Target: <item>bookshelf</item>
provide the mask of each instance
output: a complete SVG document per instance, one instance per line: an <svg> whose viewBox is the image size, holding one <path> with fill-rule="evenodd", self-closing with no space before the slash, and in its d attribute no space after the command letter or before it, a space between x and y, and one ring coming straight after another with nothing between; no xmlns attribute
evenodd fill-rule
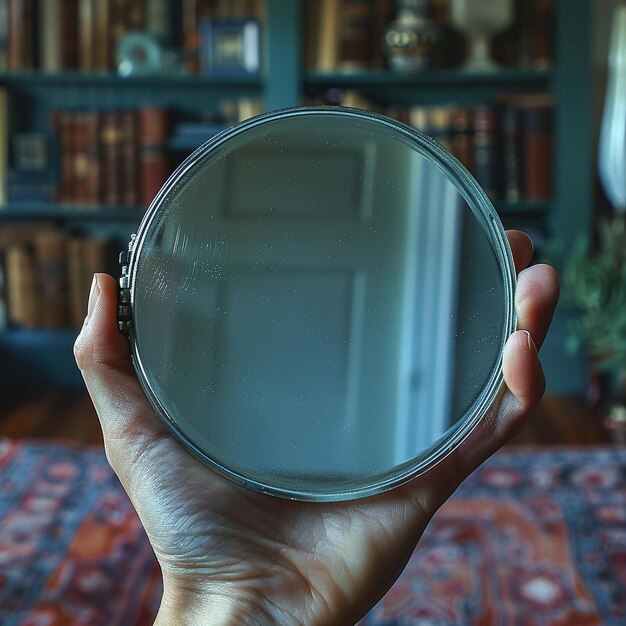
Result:
<svg viewBox="0 0 626 626"><path fill-rule="evenodd" d="M263 71L258 75L179 75L124 77L104 72L62 71L55 73L28 71L0 72L0 87L6 88L18 111L15 123L22 129L46 129L51 109L66 106L97 106L134 107L145 103L176 108L180 114L195 117L224 99L261 98L267 111L297 105L304 94L331 88L352 89L393 105L460 103L471 105L503 93L550 92L555 98L554 198L548 201L497 202L505 226L524 226L547 233L549 239L558 235L567 249L590 226L593 191L593 88L592 47L593 3L589 0L556 0L555 65L549 70L504 69L494 73L467 74L458 69L438 69L415 75L393 74L384 70L349 72L324 72L303 70L303 0L266 0L263 30ZM76 330L38 330L0 329L0 361L3 367L3 386L22 385L32 386L53 385L76 387L83 385L71 354ZM0 225L37 219L89 233L107 233L122 249L143 215L142 207L100 207L52 205L29 201L0 207ZM580 392L586 383L584 360L563 353L569 312L559 310L550 339L542 350L551 392ZM181 144L168 146L172 150L190 153L194 146ZM565 357L571 365L566 369L561 364Z"/></svg>

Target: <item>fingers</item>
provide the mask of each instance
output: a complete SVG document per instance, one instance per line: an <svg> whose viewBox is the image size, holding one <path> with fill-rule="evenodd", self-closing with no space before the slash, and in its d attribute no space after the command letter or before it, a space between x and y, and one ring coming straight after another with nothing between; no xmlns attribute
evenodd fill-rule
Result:
<svg viewBox="0 0 626 626"><path fill-rule="evenodd" d="M529 331L538 348L542 345L552 319L559 297L559 284L557 272L549 265L537 265L522 271L519 275L515 298L519 329Z"/></svg>
<svg viewBox="0 0 626 626"><path fill-rule="evenodd" d="M88 315L74 347L75 357L99 417L103 431L107 455L114 470L121 479L128 464L154 442L166 435L166 431L148 404L131 364L129 346L125 337L118 331L116 315L117 301L117 285L113 278L104 274L96 274L91 292Z"/></svg>
<svg viewBox="0 0 626 626"><path fill-rule="evenodd" d="M533 245L532 241L528 235L521 231L515 230L509 230L506 234L514 261L516 274L518 274L523 270L530 265L533 255Z"/></svg>
<svg viewBox="0 0 626 626"><path fill-rule="evenodd" d="M539 402L545 390L545 379L536 348L543 342L555 310L559 294L558 278L555 270L545 265L539 265L526 269L532 258L532 244L527 236L517 231L509 231L507 235L519 276L516 294L516 304L519 330L509 337L503 351L503 375L505 384L497 401L462 444L440 463L427 475L408 486L410 498L418 502L421 508L432 514L454 491L465 478L518 432L525 423L525 418Z"/></svg>

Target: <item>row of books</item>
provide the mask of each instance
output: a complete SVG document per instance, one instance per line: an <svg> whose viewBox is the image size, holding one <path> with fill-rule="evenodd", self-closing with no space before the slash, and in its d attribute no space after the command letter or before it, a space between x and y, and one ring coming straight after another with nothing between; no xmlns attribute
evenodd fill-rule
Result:
<svg viewBox="0 0 626 626"><path fill-rule="evenodd" d="M177 119L180 115L177 111L155 106L101 110L73 108L52 111L50 130L15 131L6 90L0 88L0 204L40 204L55 203L85 207L147 207L178 163L208 139L228 126L263 112L263 103L257 98L220 101L215 111L207 112L201 120Z"/></svg>
<svg viewBox="0 0 626 626"><path fill-rule="evenodd" d="M172 0L0 0L0 66L10 70L39 69L50 72L69 69L89 71L108 71L117 67L116 50L120 41L127 33L140 31L150 35L165 48L182 51L182 58L186 69L194 70L198 69L199 39L199 24L202 19L218 20L251 18L262 20L264 0L183 0L179 2Z"/></svg>
<svg viewBox="0 0 626 626"><path fill-rule="evenodd" d="M383 113L412 126L436 140L458 158L475 177L492 200L513 203L524 201L547 201L553 196L553 150L554 140L553 117L553 98L548 94L510 94L499 97L497 101L474 106L439 105L400 107L381 107L354 90L330 90L321 101ZM320 99L308 101L320 103Z"/></svg>
<svg viewBox="0 0 626 626"><path fill-rule="evenodd" d="M396 4L393 0L306 0L305 35L306 64L308 69L320 71L380 69L385 66L383 43L385 29L397 15ZM554 0L516 0L515 22L507 32L495 38L492 43L492 53L497 60L508 67L529 68L546 68L552 65L554 53ZM460 65L466 56L466 41L464 36L450 26L450 0L427 0L432 21L439 29L441 44L437 46L436 57L430 63L431 67L452 67Z"/></svg>
<svg viewBox="0 0 626 626"><path fill-rule="evenodd" d="M0 327L40 329L80 328L85 318L90 287L94 272L106 271L108 262L109 242L103 238L73 235L56 229L51 224L34 222L26 224L3 225L0 229Z"/></svg>
<svg viewBox="0 0 626 626"><path fill-rule="evenodd" d="M168 130L168 109L145 105L136 110L128 109L98 111L88 110L57 110L53 116L53 123L57 133L60 170L56 199L60 204L88 206L148 206L167 178L171 169L167 150Z"/></svg>

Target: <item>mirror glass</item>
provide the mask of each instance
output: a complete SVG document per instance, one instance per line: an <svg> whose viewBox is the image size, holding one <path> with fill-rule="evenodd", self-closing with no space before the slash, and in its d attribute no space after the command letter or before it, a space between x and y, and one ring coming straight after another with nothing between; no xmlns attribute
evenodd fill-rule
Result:
<svg viewBox="0 0 626 626"><path fill-rule="evenodd" d="M513 269L504 234L491 205L470 176L432 140L383 117L347 109L318 108L269 114L226 132L199 149L171 178L145 217L135 241L130 268L133 321L131 337L138 376L159 414L189 450L222 474L255 489L281 496L314 500L353 498L382 491L425 471L463 438L482 416L501 384L501 358L504 342L513 329Z"/></svg>

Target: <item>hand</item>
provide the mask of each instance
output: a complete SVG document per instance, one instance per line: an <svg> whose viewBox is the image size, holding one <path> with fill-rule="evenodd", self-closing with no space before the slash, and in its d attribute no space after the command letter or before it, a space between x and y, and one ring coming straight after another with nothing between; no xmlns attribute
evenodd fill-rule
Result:
<svg viewBox="0 0 626 626"><path fill-rule="evenodd" d="M130 361L128 343L116 328L116 283L109 275L96 275L89 300L89 313L75 347L75 355L102 425L107 457L138 513L163 571L164 595L156 623L187 624L354 624L381 598L401 572L432 515L468 475L522 427L526 416L542 396L545 384L537 352L549 326L558 297L558 279L551 267L539 265L525 270L532 257L532 243L521 231L507 233L519 275L516 297L519 330L510 337L505 347L503 368L506 390L466 441L427 475L382 495L355 501L323 504L292 502L254 493L225 481L193 458L172 437L155 414L140 387Z"/></svg>

